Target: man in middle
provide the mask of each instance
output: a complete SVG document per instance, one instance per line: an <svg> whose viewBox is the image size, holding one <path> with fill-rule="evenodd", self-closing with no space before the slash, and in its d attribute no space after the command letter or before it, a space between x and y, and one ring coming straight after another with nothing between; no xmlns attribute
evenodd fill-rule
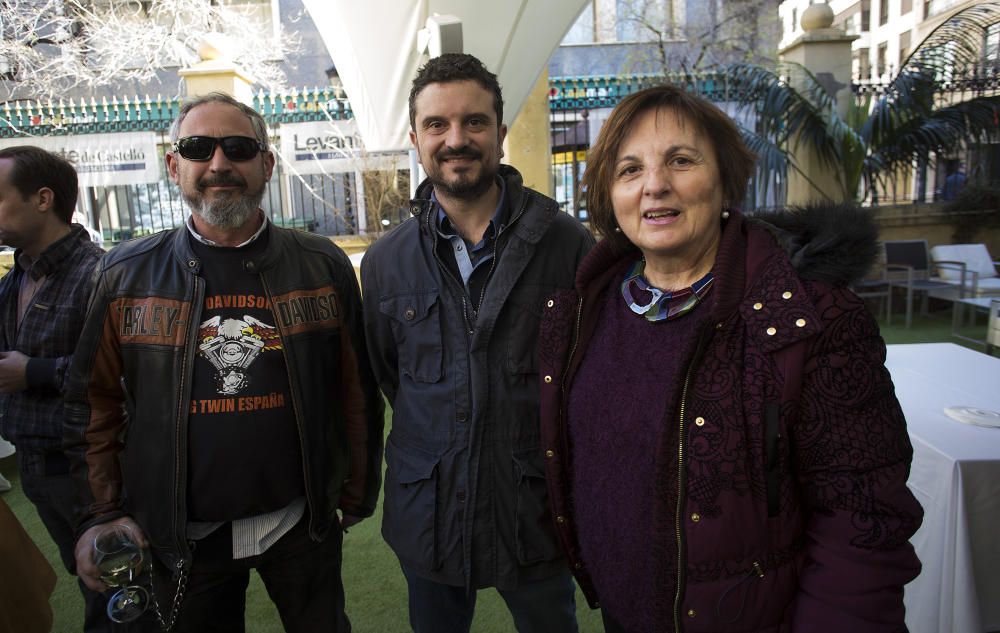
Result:
<svg viewBox="0 0 1000 633"><path fill-rule="evenodd" d="M393 425L387 444L383 535L399 558L408 584L410 621L415 633L465 632L470 629L478 588L496 587L507 604L520 633L576 631L574 586L551 527L540 445L538 372L536 358L539 318L550 292L572 287L577 264L593 244L593 237L573 218L560 212L554 201L524 186L517 170L500 163L506 127L502 122L502 93L496 77L471 55L447 54L431 60L419 71L409 94L410 138L428 175L411 204L412 218L373 244L362 264L365 325L374 372L393 409Z"/></svg>

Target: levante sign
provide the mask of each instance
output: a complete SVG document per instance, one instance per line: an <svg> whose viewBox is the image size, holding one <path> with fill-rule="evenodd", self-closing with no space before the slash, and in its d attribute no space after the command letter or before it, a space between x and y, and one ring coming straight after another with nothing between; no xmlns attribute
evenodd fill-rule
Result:
<svg viewBox="0 0 1000 633"><path fill-rule="evenodd" d="M279 151L284 164L296 173L307 174L357 172L376 169L405 168L408 164L407 153L370 153L365 151L354 119L282 124L279 129L281 141Z"/></svg>

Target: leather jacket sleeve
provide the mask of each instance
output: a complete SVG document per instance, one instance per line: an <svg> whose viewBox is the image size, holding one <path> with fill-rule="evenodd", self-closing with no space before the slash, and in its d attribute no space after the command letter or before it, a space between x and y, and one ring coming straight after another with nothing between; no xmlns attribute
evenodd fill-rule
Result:
<svg viewBox="0 0 1000 633"><path fill-rule="evenodd" d="M127 421L124 404L125 396L121 380L122 370L119 343L111 323L110 302L113 293L109 292L107 274L101 269L70 370L65 396L64 447L71 464L71 474L78 482L78 497L82 505L77 510L85 529L89 524L111 519L109 512L118 515L122 480L118 457L122 448L121 435Z"/></svg>
<svg viewBox="0 0 1000 633"><path fill-rule="evenodd" d="M384 415L384 404L372 371L367 348L362 312L362 301L352 267L342 283L341 297L344 325L341 329L341 362L343 369L343 381L339 384L346 423L346 434L350 452L350 459L348 477L343 487L339 507L344 513L360 517L370 516L375 509L381 485Z"/></svg>

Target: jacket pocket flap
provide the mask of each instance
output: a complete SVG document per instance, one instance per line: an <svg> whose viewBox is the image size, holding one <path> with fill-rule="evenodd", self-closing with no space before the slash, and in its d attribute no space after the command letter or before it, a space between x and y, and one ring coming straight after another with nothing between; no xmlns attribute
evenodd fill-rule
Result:
<svg viewBox="0 0 1000 633"><path fill-rule="evenodd" d="M388 467L395 469L397 481L401 484L409 484L432 478L434 470L439 461L439 457L430 453L410 447L403 448L391 441L386 444L386 459Z"/></svg>
<svg viewBox="0 0 1000 633"><path fill-rule="evenodd" d="M532 449L530 450L521 450L514 452L512 456L515 463L524 477L545 478L541 449Z"/></svg>
<svg viewBox="0 0 1000 633"><path fill-rule="evenodd" d="M424 292L398 295L381 299L379 303L379 311L404 325L413 325L419 323L429 315L438 298L438 290Z"/></svg>

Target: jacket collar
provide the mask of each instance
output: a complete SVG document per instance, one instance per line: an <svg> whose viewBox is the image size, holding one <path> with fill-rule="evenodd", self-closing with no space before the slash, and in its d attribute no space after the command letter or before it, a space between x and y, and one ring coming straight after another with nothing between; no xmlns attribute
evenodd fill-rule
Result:
<svg viewBox="0 0 1000 633"><path fill-rule="evenodd" d="M724 223L714 269L716 273L715 287L709 297L709 320L719 329L724 328L727 321L739 314L746 323L749 337L765 351L771 351L818 332L820 328L819 317L806 290L785 253L770 234L752 224L738 211L731 210L731 217ZM585 257L578 269L575 286L579 296L591 299L604 288L620 280L625 268L641 255L639 249L631 245L624 251L615 249L609 240L604 239Z"/></svg>
<svg viewBox="0 0 1000 633"><path fill-rule="evenodd" d="M70 233L48 246L31 265L31 273L33 277L48 276L58 271L70 258L81 242L91 242L89 234L83 226L78 224L70 224ZM23 272L28 273L21 265L22 257L22 249L17 249L14 254L15 265Z"/></svg>
<svg viewBox="0 0 1000 633"><path fill-rule="evenodd" d="M555 202L524 186L521 174L511 165L500 164L498 174L504 180L509 215L505 232L509 231L522 240L530 244L537 243L544 235L559 209ZM410 211L416 218L423 233L432 238L436 233L436 225L434 213L435 204L431 197L433 186L428 178L418 186L415 197L410 201ZM532 213L524 213L530 209Z"/></svg>
<svg viewBox="0 0 1000 633"><path fill-rule="evenodd" d="M278 261L283 251L282 246L277 243L284 237L283 232L287 230L275 226L265 217L264 229L258 236L267 234L267 247L252 259L246 262L247 271L262 271L270 268ZM194 252L190 242L192 238L186 226L182 226L174 229L172 237L172 250L175 258L181 265L185 269L192 274L199 274L202 266L201 258Z"/></svg>

